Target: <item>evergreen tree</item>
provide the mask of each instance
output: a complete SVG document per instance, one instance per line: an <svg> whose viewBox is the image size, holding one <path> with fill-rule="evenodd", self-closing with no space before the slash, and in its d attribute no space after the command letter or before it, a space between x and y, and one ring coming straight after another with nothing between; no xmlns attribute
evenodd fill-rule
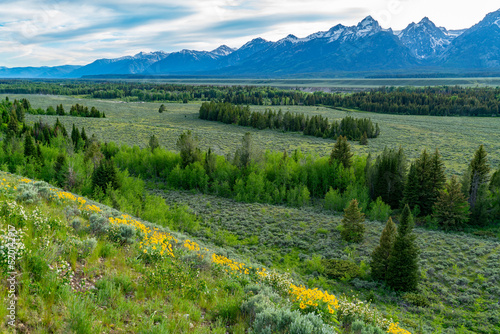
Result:
<svg viewBox="0 0 500 334"><path fill-rule="evenodd" d="M56 184L61 187L64 186L66 180L66 176L67 162L66 155L63 153L59 153L57 157L54 165L54 169Z"/></svg>
<svg viewBox="0 0 500 334"><path fill-rule="evenodd" d="M71 134L71 138L74 146L76 147L76 144L77 146L79 139L80 141L81 136L79 132L78 127L77 129L73 123L73 126Z"/></svg>
<svg viewBox="0 0 500 334"><path fill-rule="evenodd" d="M154 135L152 135L149 140L149 141L148 145L151 151L151 152L155 152L153 151L160 146L158 138Z"/></svg>
<svg viewBox="0 0 500 334"><path fill-rule="evenodd" d="M360 145L368 145L368 139L366 131L365 131L361 137L360 140Z"/></svg>
<svg viewBox="0 0 500 334"><path fill-rule="evenodd" d="M11 114L10 119L8 125L8 135L10 136L14 136L18 134L19 132L19 125L16 117L15 114Z"/></svg>
<svg viewBox="0 0 500 334"><path fill-rule="evenodd" d="M448 230L457 230L462 228L466 224L469 219L469 203L461 191L461 186L456 176L451 178L450 182L446 184L445 189L441 191L434 206L434 216L443 229Z"/></svg>
<svg viewBox="0 0 500 334"><path fill-rule="evenodd" d="M404 191L406 176L406 172L407 168L406 163L406 158L401 147L397 151L392 149L390 150L386 148L384 150L377 158L374 164L369 167L367 171L367 182L371 198L374 200L379 197L381 197L384 203L388 204L393 208L399 207Z"/></svg>
<svg viewBox="0 0 500 334"><path fill-rule="evenodd" d="M87 147L88 137L86 134L84 127L83 126L81 132L80 136L81 138L85 143L85 147Z"/></svg>
<svg viewBox="0 0 500 334"><path fill-rule="evenodd" d="M119 182L116 168L111 160L106 159L101 161L99 165L94 171L92 175L92 189L94 192L98 190L98 188L105 194L107 190L109 185L114 189L119 188Z"/></svg>
<svg viewBox="0 0 500 334"><path fill-rule="evenodd" d="M187 131L182 133L176 143L178 150L179 148L182 164L182 168L197 161L201 161L201 153L198 147L198 140L192 135L191 131Z"/></svg>
<svg viewBox="0 0 500 334"><path fill-rule="evenodd" d="M396 226L392 220L392 218L389 218L383 230L381 235L379 244L372 253L370 266L372 271L372 277L377 280L385 280L389 265L389 261L395 238L397 229Z"/></svg>
<svg viewBox="0 0 500 334"><path fill-rule="evenodd" d="M342 237L345 241L352 242L360 242L363 240L365 231L364 218L364 213L362 213L360 208L359 208L357 199L353 199L348 206L344 211L344 216L341 222L343 228L341 232Z"/></svg>
<svg viewBox="0 0 500 334"><path fill-rule="evenodd" d="M469 203L472 210L475 207L478 197L481 185L482 185L488 182L488 176L490 169L488 162L487 155L483 145L480 145L473 158L470 164L470 174Z"/></svg>
<svg viewBox="0 0 500 334"><path fill-rule="evenodd" d="M416 237L412 232L414 226L413 219L409 206L406 204L401 215L396 237L394 241L389 260L389 264L386 278L388 285L396 290L409 291L415 290L418 286L419 276L418 258L419 250L416 244Z"/></svg>
<svg viewBox="0 0 500 334"><path fill-rule="evenodd" d="M35 157L36 155L36 148L33 142L33 140L30 133L28 132L25 137L24 146L24 156L27 157Z"/></svg>
<svg viewBox="0 0 500 334"><path fill-rule="evenodd" d="M242 146L236 151L235 156L235 163L238 167L243 168L247 167L254 158L255 160L255 150L251 133L247 132L244 136L242 140Z"/></svg>
<svg viewBox="0 0 500 334"><path fill-rule="evenodd" d="M330 157L330 164L335 160L342 164L346 169L350 167L352 162L351 160L353 155L350 150L350 146L348 142L346 137L342 136L339 136L336 143L333 148Z"/></svg>
<svg viewBox="0 0 500 334"><path fill-rule="evenodd" d="M444 165L437 149L434 154L429 155L425 149L416 161L411 164L406 183L404 193L403 203L409 205L413 210L417 205L419 209L418 211L424 216L428 215L432 213L432 207L438 196L446 181L446 177L444 173Z"/></svg>

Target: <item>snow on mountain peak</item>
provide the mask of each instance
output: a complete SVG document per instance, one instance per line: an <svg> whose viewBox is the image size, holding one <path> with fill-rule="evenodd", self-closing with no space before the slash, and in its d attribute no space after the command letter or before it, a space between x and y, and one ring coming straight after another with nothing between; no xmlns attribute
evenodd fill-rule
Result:
<svg viewBox="0 0 500 334"><path fill-rule="evenodd" d="M220 55L221 56L225 56L235 51L235 50L231 48L226 45L222 45L217 48L211 51L212 54Z"/></svg>
<svg viewBox="0 0 500 334"><path fill-rule="evenodd" d="M377 21L372 18L371 16L368 16L362 20L356 27L356 36L359 37L365 37L369 35L374 34L381 31L382 29Z"/></svg>

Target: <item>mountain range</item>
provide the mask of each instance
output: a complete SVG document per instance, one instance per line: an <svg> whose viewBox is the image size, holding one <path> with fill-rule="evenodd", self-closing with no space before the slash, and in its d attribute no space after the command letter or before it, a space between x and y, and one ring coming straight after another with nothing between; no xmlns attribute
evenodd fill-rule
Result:
<svg viewBox="0 0 500 334"><path fill-rule="evenodd" d="M346 26L339 24L326 31L321 31L302 38L290 35L274 43L257 37L237 49L223 45L211 51L182 50L178 52L166 53L161 51L149 53L142 52L134 56L127 56L115 59L100 59L84 66L75 66L8 68L0 66L0 77L30 78L76 78L88 76L129 76L140 75L153 76L157 75L168 76L242 76L249 77L360 76L368 74L397 73L481 72L489 73L500 70L500 9L489 14L480 22L469 29L459 30L448 30L442 27L438 27L426 17L417 23L411 23L403 31L395 32L390 29L384 29L370 15L354 26Z"/></svg>

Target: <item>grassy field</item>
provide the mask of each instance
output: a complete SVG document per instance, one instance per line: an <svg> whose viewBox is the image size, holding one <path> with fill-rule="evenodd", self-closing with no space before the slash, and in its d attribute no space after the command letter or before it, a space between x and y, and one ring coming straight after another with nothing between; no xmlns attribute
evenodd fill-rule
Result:
<svg viewBox="0 0 500 334"><path fill-rule="evenodd" d="M10 99L27 97L35 108L53 106L62 103L67 111L75 103L93 106L106 113L107 119L78 118L66 116L59 119L70 130L74 122L79 127L84 126L88 134L95 134L98 139L131 145L146 146L151 135L157 136L162 146L176 151L176 140L183 131L192 130L200 139L200 146L204 149L211 147L218 154L232 154L241 141L244 132L251 132L258 147L271 150L290 151L299 148L304 152L322 155L329 154L334 144L331 140L307 136L297 133L285 133L269 130L260 130L232 125L228 125L198 119L199 103L181 104L167 104L167 112L158 114L159 103L128 103L117 101L109 101L82 99L60 96L24 95L10 95ZM433 151L436 147L440 150L449 173L462 174L478 146L484 144L489 156L491 165L495 168L500 164L500 118L444 117L393 115L358 112L352 112L355 117L369 117L380 125L381 134L378 138L369 140L369 146L362 146L355 142L351 142L355 153L378 155L385 147L394 148L402 146L409 158L415 158L425 148ZM317 114L325 116L331 120L344 117L348 112L320 107L285 106L281 109L312 115ZM28 115L27 119L32 122L40 117L54 123L56 116L36 116ZM251 110L265 110L260 106L252 106Z"/></svg>

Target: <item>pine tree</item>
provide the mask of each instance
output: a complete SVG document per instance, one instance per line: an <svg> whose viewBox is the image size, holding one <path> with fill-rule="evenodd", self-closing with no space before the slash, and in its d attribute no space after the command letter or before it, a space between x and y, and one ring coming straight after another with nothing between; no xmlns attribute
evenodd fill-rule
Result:
<svg viewBox="0 0 500 334"><path fill-rule="evenodd" d="M360 140L360 145L368 145L368 139L366 131L365 131L361 137Z"/></svg>
<svg viewBox="0 0 500 334"><path fill-rule="evenodd" d="M372 271L372 277L377 280L385 280L387 274L391 253L395 239L397 230L396 226L392 220L392 218L389 218L383 230L381 235L379 244L372 253L370 266Z"/></svg>
<svg viewBox="0 0 500 334"><path fill-rule="evenodd" d="M389 260L389 264L386 278L387 284L396 290L409 291L415 290L418 286L419 276L418 258L419 250L416 244L416 237L412 232L414 224L412 215L409 206L406 204L400 218L400 223L397 230L397 234L395 239Z"/></svg>
<svg viewBox="0 0 500 334"><path fill-rule="evenodd" d="M185 167L188 165L197 161L201 161L201 153L198 147L198 140L193 137L192 133L188 130L187 132L183 132L178 139L176 144L178 149L179 149L182 163L182 166Z"/></svg>
<svg viewBox="0 0 500 334"><path fill-rule="evenodd" d="M462 228L466 224L469 219L469 203L461 191L461 186L456 176L451 178L450 182L446 184L445 189L440 192L434 207L434 216L443 229L448 230L457 230Z"/></svg>
<svg viewBox="0 0 500 334"><path fill-rule="evenodd" d="M58 153L60 154L56 157L55 165L54 163L54 169L55 177L57 185L62 187L65 183L66 179L67 162L66 155L62 153Z"/></svg>
<svg viewBox="0 0 500 334"><path fill-rule="evenodd" d="M24 156L27 157L35 157L36 155L36 148L33 142L33 140L30 133L27 133L25 137L24 146Z"/></svg>
<svg viewBox="0 0 500 334"><path fill-rule="evenodd" d="M348 206L344 211L344 216L341 222L343 228L341 232L342 237L345 241L352 242L360 242L364 239L365 225L363 224L364 220L364 213L362 213L360 208L359 208L357 199L353 199Z"/></svg>
<svg viewBox="0 0 500 334"><path fill-rule="evenodd" d="M152 135L150 138L148 145L152 153L153 151L160 146L158 139L155 135Z"/></svg>
<svg viewBox="0 0 500 334"><path fill-rule="evenodd" d="M483 145L480 145L473 158L470 164L470 169L471 171L470 176L469 203L472 210L475 207L478 197L480 186L488 182L488 176L490 169L488 162L487 155Z"/></svg>
<svg viewBox="0 0 500 334"><path fill-rule="evenodd" d="M350 150L350 146L348 142L346 137L342 136L339 136L336 143L333 148L330 157L330 164L335 160L342 164L346 169L350 167L352 162L351 161L353 154Z"/></svg>

